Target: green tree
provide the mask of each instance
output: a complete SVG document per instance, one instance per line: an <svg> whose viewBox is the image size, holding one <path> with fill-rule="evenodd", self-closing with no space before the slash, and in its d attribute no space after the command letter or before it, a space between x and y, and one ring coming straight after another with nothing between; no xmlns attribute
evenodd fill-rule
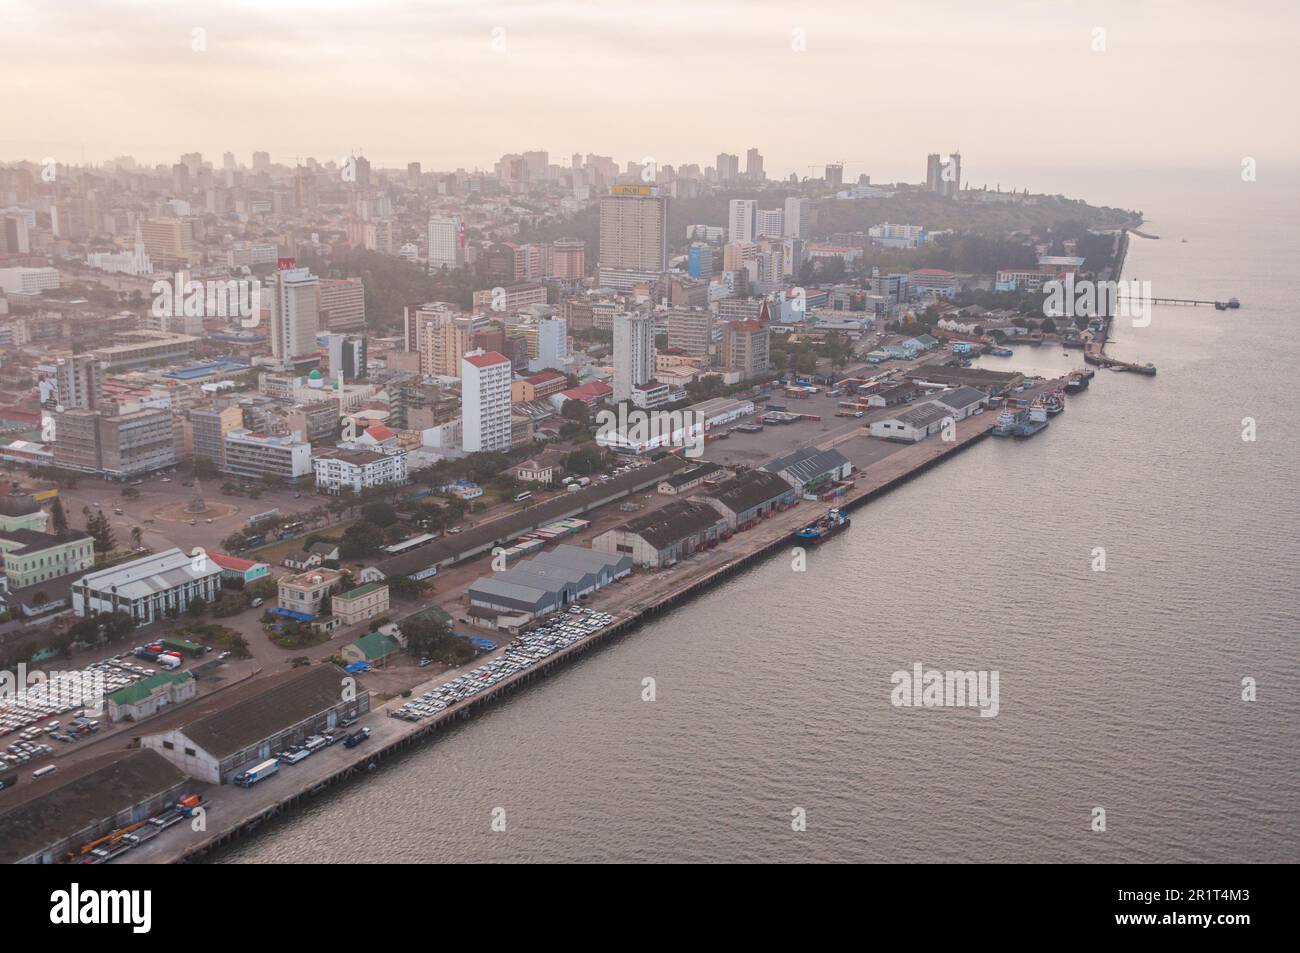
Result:
<svg viewBox="0 0 1300 953"><path fill-rule="evenodd" d="M362 522L350 526L343 534L339 542L340 558L345 559L360 559L377 551L384 543L384 538L381 530L375 526Z"/></svg>
<svg viewBox="0 0 1300 953"><path fill-rule="evenodd" d="M66 514L61 499L56 497L51 508L51 519L54 535L61 537L67 534L69 530L69 526Z"/></svg>

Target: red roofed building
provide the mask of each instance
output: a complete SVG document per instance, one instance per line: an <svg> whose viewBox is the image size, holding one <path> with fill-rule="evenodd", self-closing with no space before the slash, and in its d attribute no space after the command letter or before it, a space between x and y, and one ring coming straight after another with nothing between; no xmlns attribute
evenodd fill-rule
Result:
<svg viewBox="0 0 1300 953"><path fill-rule="evenodd" d="M497 352L479 350L463 355L461 367L462 425L462 449L467 452L504 451L512 446L511 417L511 391L512 365L509 359Z"/></svg>
<svg viewBox="0 0 1300 953"><path fill-rule="evenodd" d="M600 381L592 381L575 388L565 390L552 396L551 401L556 408L562 411L565 402L569 400L578 400L584 402L590 409L594 409L599 403L612 397L613 390L610 385Z"/></svg>
<svg viewBox="0 0 1300 953"><path fill-rule="evenodd" d="M511 398L513 403L523 403L545 398L564 390L568 384L568 378L564 375L555 371L541 371L522 380L512 382L512 389Z"/></svg>
<svg viewBox="0 0 1300 953"><path fill-rule="evenodd" d="M268 576L269 572L269 565L221 553L208 553L207 557L220 569L223 578L240 579L246 584Z"/></svg>
<svg viewBox="0 0 1300 953"><path fill-rule="evenodd" d="M380 446L395 446L399 440L397 432L383 424L373 424L362 434L358 437L357 442L369 445Z"/></svg>

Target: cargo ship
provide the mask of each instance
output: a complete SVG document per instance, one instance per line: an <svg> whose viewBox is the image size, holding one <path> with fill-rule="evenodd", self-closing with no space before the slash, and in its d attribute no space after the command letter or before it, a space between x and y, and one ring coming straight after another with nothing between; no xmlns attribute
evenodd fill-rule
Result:
<svg viewBox="0 0 1300 953"><path fill-rule="evenodd" d="M1066 394L1076 394L1087 388L1090 383L1090 376L1086 376L1081 374L1075 374L1070 376L1063 389Z"/></svg>
<svg viewBox="0 0 1300 953"><path fill-rule="evenodd" d="M793 535L795 541L815 546L849 528L851 521L840 508L832 508L822 517L810 524L796 531Z"/></svg>

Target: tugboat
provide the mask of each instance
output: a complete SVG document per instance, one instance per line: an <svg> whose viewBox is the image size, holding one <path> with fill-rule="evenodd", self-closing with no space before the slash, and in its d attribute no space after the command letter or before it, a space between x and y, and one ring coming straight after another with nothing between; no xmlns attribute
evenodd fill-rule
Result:
<svg viewBox="0 0 1300 953"><path fill-rule="evenodd" d="M1048 427L1047 412L1044 404L1041 400L1037 400L1030 406L1027 419L1017 424L1013 430L1013 436L1020 438L1027 438Z"/></svg>
<svg viewBox="0 0 1300 953"><path fill-rule="evenodd" d="M1076 394L1086 389L1090 383L1090 377L1079 374L1074 374L1070 376L1063 389L1066 394Z"/></svg>
<svg viewBox="0 0 1300 953"><path fill-rule="evenodd" d="M793 535L795 541L809 545L815 546L846 530L851 524L851 520L838 508L832 508L822 517L810 524L796 531Z"/></svg>
<svg viewBox="0 0 1300 953"><path fill-rule="evenodd" d="M990 349L990 355L1002 357L1010 357L1014 355L1013 349L1001 346L995 346Z"/></svg>
<svg viewBox="0 0 1300 953"><path fill-rule="evenodd" d="M1044 407L1048 416L1053 416L1062 412L1065 408L1064 393L1060 391L1055 391L1045 395L1043 401Z"/></svg>

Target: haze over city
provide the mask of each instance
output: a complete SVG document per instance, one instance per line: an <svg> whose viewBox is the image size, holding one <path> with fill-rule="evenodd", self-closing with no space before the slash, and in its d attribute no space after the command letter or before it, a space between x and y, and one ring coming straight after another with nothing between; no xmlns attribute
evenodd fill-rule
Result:
<svg viewBox="0 0 1300 953"><path fill-rule="evenodd" d="M311 155L324 163L361 150L377 165L396 167L418 160L430 169L481 168L511 149L544 148L558 156L592 151L626 161L652 155L661 163L705 162L717 151L761 147L772 177L816 175L827 161L844 160L846 179L869 173L875 182L917 179L916 155L938 147L981 156L974 183L1055 191L1054 167L1124 166L1126 154L1171 168L1208 167L1252 155L1263 165L1294 164L1300 155L1297 123L1276 120L1274 94L1290 87L1300 8L1285 2L1252 3L1250 18L1221 3L1186 0L990 4L943 0L806 5L763 0L703 4L692 2L355 2L288 0L274 3L138 2L57 3L7 0L0 4L0 81L6 90L0 158L98 162L123 153L151 163L173 161L175 152L269 151L278 162ZM1079 106L1107 105L1104 120L1075 112Z"/></svg>

